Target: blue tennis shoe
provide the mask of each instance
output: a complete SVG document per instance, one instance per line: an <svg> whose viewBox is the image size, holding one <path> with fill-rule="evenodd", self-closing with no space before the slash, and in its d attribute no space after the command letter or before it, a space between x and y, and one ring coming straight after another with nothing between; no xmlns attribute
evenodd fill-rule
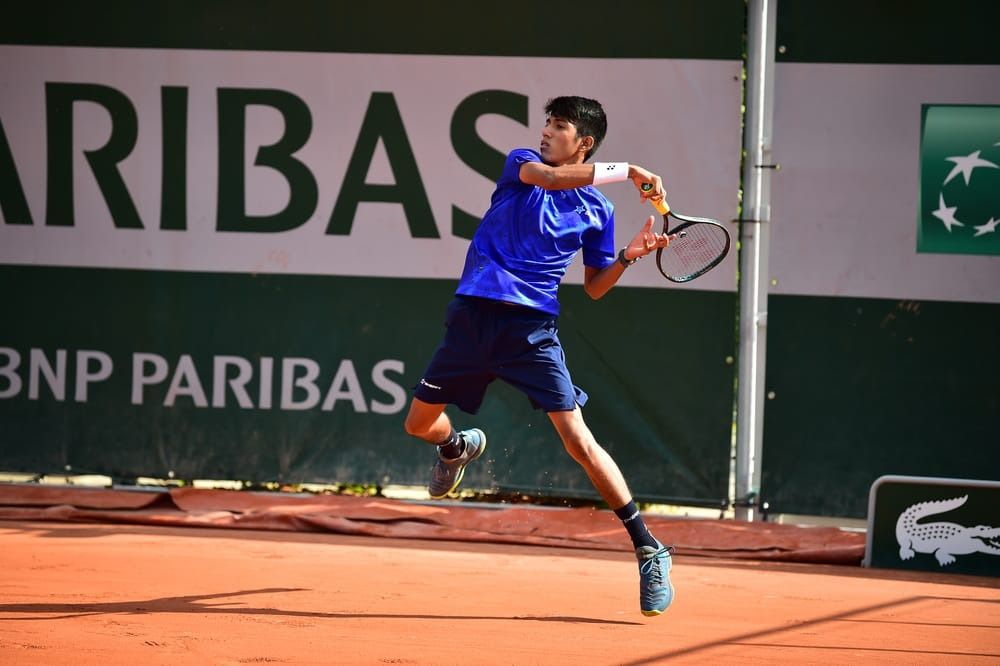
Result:
<svg viewBox="0 0 1000 666"><path fill-rule="evenodd" d="M640 582L640 606L642 614L648 616L655 616L664 612L670 605L674 597L674 589L670 581L669 574L672 565L671 556L674 547L664 546L657 541L657 547L645 546L637 548L635 552L639 564Z"/></svg>
<svg viewBox="0 0 1000 666"><path fill-rule="evenodd" d="M458 433L459 437L465 442L465 449L460 457L453 459L447 459L442 457L439 450L438 459L433 468L429 488L429 493L432 499L442 499L455 490L461 482L464 475L465 468L468 464L482 455L486 447L486 437L483 431L479 429L469 429Z"/></svg>

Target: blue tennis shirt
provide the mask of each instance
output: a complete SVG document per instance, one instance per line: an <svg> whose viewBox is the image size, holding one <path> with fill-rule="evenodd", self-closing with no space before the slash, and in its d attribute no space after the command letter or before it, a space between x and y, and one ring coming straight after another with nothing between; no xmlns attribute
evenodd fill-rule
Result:
<svg viewBox="0 0 1000 666"><path fill-rule="evenodd" d="M584 265L602 269L615 261L614 205L596 188L589 185L569 190L551 191L523 183L519 178L520 166L527 162L542 162L540 154L530 149L515 149L507 156L503 171L491 199L491 203L470 243L463 272L456 293L524 305L555 315L559 313L557 293L560 282L577 252L582 248Z"/></svg>

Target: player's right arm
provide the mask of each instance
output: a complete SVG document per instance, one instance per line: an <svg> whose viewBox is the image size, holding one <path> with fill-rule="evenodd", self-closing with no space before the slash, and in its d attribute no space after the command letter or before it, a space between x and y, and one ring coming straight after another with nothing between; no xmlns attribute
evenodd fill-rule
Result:
<svg viewBox="0 0 1000 666"><path fill-rule="evenodd" d="M594 165L585 163L556 166L552 166L539 162L526 162L521 165L519 172L519 177L522 183L540 187L547 190L561 190L577 188L592 184L594 177Z"/></svg>

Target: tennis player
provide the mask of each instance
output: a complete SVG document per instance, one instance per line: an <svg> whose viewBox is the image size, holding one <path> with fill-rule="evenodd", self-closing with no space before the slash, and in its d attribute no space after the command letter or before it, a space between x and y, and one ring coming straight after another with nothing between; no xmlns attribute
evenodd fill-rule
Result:
<svg viewBox="0 0 1000 666"><path fill-rule="evenodd" d="M557 333L558 286L579 249L583 251L585 293L595 300L605 295L636 260L669 243L667 235L654 233L652 215L627 245L615 248L614 207L595 186L631 180L643 200L663 198L661 177L637 165L625 163L588 163L605 136L608 125L603 107L595 100L572 96L552 98L545 107L546 119L538 151L518 148L509 153L489 207L472 239L457 291L446 312L444 339L416 387L405 423L406 432L438 447L429 487L431 498L442 499L458 488L467 465L482 456L487 444L484 432L477 427L457 432L443 409L450 403L471 414L478 413L488 384L499 377L524 393L535 408L545 410L570 456L582 466L599 493L620 519L633 542L640 570L640 608L644 615L660 615L673 600L673 588L669 579L672 548L663 545L649 533L617 464L595 439L580 411L589 396L572 383Z"/></svg>

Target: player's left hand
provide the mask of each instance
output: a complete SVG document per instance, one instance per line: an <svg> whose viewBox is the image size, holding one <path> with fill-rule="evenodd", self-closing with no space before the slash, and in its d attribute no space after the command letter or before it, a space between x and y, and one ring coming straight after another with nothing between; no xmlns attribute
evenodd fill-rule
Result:
<svg viewBox="0 0 1000 666"><path fill-rule="evenodd" d="M656 217L651 215L647 219L641 230L637 233L625 248L625 258L630 260L650 254L654 250L667 247L677 235L658 233L653 231L653 227Z"/></svg>

